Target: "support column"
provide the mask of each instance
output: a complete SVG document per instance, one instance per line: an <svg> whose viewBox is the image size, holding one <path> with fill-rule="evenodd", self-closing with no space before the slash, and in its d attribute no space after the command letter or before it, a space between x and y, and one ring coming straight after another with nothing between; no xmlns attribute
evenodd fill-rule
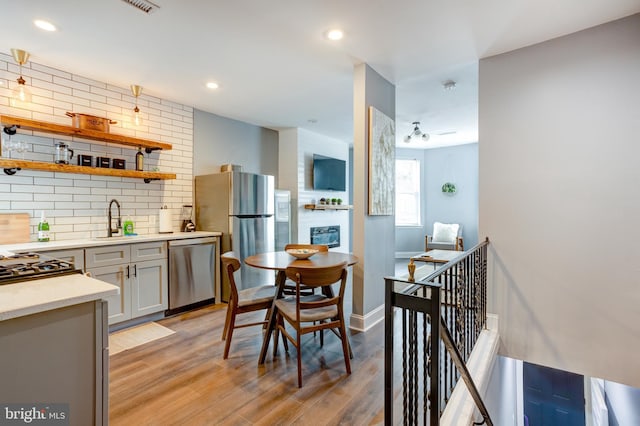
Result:
<svg viewBox="0 0 640 426"><path fill-rule="evenodd" d="M395 86L388 81L366 64L359 64L354 67L354 108L353 189L353 252L359 259L359 263L353 267L353 308L349 327L356 330L364 331L384 319L384 276L393 276L395 264L395 216L368 216L369 136L369 107L372 106L395 121Z"/></svg>

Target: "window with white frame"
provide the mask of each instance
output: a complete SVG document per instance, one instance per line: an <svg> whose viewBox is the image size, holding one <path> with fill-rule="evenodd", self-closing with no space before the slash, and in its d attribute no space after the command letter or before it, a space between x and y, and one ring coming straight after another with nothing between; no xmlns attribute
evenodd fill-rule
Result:
<svg viewBox="0 0 640 426"><path fill-rule="evenodd" d="M396 159L396 195L395 216L396 226L420 226L421 222L420 207L421 186L420 175L420 162L416 159Z"/></svg>

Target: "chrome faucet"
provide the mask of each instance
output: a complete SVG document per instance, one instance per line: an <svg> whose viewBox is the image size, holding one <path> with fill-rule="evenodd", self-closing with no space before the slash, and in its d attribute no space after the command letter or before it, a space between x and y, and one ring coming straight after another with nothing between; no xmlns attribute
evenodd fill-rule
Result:
<svg viewBox="0 0 640 426"><path fill-rule="evenodd" d="M109 204L108 211L108 237L112 237L114 234L118 234L120 229L122 228L121 219L120 203L116 199L112 199ZM114 203L116 204L118 213L117 217L116 227L114 230L112 227L112 206Z"/></svg>

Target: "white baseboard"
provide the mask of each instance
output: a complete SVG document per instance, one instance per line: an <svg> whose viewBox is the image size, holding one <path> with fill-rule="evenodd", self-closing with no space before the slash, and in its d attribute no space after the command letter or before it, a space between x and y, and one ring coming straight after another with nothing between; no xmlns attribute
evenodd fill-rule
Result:
<svg viewBox="0 0 640 426"><path fill-rule="evenodd" d="M364 316L352 313L350 317L350 323L349 328L353 330L361 332L365 332L378 323L384 320L384 304L383 304L366 314Z"/></svg>

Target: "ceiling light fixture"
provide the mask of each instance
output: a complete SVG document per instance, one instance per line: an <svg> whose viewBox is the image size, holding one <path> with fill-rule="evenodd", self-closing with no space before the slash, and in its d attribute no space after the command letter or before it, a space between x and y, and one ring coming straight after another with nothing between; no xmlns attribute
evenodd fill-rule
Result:
<svg viewBox="0 0 640 426"><path fill-rule="evenodd" d="M411 142L412 138L421 138L421 140L425 142L429 140L430 136L428 133L423 133L419 127L420 123L421 122L417 121L412 123L414 126L413 130L408 135L404 137L404 142L407 143Z"/></svg>
<svg viewBox="0 0 640 426"><path fill-rule="evenodd" d="M51 23L47 21L38 19L39 20L34 20L34 25L42 30L52 32L57 30L56 26Z"/></svg>
<svg viewBox="0 0 640 426"><path fill-rule="evenodd" d="M443 85L444 90L450 91L455 89L456 87L456 82L452 80L448 80L444 82Z"/></svg>
<svg viewBox="0 0 640 426"><path fill-rule="evenodd" d="M338 29L332 29L327 32L326 36L329 40L336 41L340 40L344 37L344 33L342 30Z"/></svg>
<svg viewBox="0 0 640 426"><path fill-rule="evenodd" d="M207 84L206 82L206 87L210 89L217 89L219 88L219 84L214 82L208 82Z"/></svg>
<svg viewBox="0 0 640 426"><path fill-rule="evenodd" d="M138 106L138 98L142 91L142 87L138 85L131 85L131 90L135 98L135 107L133 110L132 121L135 126L139 126L143 124L143 119Z"/></svg>
<svg viewBox="0 0 640 426"><path fill-rule="evenodd" d="M14 60L20 65L20 75L17 81L17 86L12 91L10 102L11 106L20 106L25 103L31 102L32 96L31 92L28 87L24 86L26 82L22 75L22 66L29 60L29 53L23 50L17 49L11 49Z"/></svg>

